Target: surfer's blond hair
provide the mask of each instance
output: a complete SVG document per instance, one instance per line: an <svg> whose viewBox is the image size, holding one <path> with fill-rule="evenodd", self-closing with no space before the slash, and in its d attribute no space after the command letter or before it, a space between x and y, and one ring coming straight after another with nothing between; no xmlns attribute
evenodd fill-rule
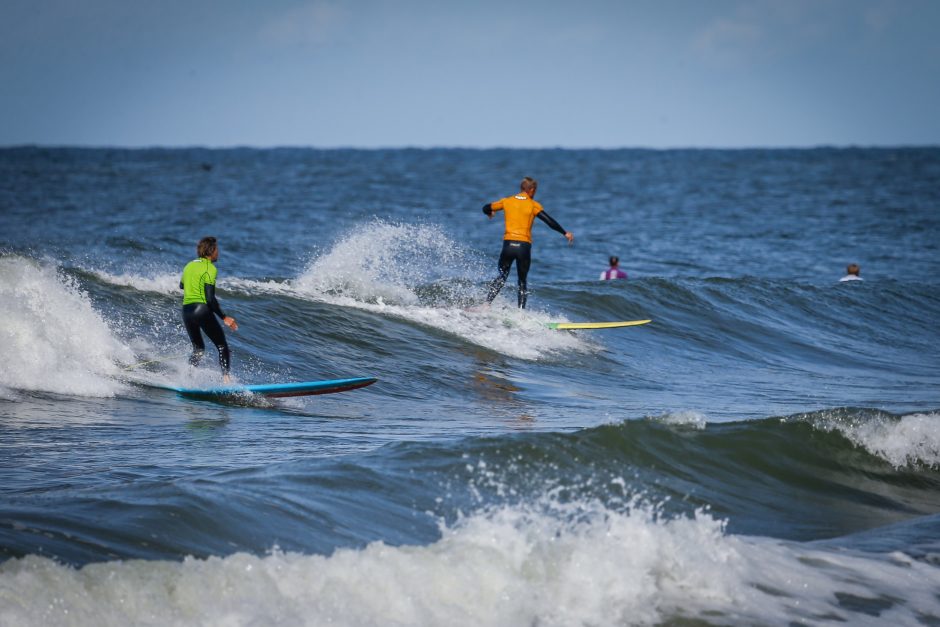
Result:
<svg viewBox="0 0 940 627"><path fill-rule="evenodd" d="M524 192L529 193L536 191L538 184L536 180L530 177L526 176L522 180L520 184L520 190Z"/></svg>

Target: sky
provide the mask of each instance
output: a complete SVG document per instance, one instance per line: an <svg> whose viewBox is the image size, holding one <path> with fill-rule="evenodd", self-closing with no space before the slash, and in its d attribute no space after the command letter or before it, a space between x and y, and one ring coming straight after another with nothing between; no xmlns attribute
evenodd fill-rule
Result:
<svg viewBox="0 0 940 627"><path fill-rule="evenodd" d="M24 145L145 147L150 146L472 147L699 148L940 145L940 0L147 0L1 0L0 5L0 146Z"/></svg>

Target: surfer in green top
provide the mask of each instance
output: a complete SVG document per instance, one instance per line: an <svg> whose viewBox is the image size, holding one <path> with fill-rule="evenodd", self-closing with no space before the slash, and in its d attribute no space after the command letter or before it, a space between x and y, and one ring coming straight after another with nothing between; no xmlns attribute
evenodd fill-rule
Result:
<svg viewBox="0 0 940 627"><path fill-rule="evenodd" d="M219 317L225 325L234 331L238 328L235 319L223 313L215 295L215 286L217 270L213 263L219 259L219 248L215 237L204 237L197 244L197 259L185 265L179 287L184 291L182 315L184 324L193 346L190 364L194 366L198 365L204 353L205 347L201 332L205 332L217 348L224 382L230 384L230 353L224 332L215 316Z"/></svg>

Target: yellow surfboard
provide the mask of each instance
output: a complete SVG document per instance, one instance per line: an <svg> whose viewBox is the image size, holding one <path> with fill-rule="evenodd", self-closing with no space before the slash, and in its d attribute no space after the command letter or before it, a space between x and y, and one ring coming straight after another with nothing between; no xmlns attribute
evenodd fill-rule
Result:
<svg viewBox="0 0 940 627"><path fill-rule="evenodd" d="M646 320L623 321L607 322L554 322L546 323L546 326L551 329L573 330L586 329L603 329L642 325L652 322L647 318Z"/></svg>

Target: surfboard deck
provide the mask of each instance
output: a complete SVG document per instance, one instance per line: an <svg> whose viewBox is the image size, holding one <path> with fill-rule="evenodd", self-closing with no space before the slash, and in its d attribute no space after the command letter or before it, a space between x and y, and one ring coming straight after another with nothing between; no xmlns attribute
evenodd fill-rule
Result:
<svg viewBox="0 0 940 627"><path fill-rule="evenodd" d="M155 387L176 392L183 396L206 399L221 399L252 394L263 396L267 398L278 398L325 394L343 392L368 386L376 382L378 378L368 377L288 383L281 383L223 386L206 388L191 388L171 386L155 385Z"/></svg>
<svg viewBox="0 0 940 627"><path fill-rule="evenodd" d="M650 318L645 320L624 321L602 322L554 322L546 323L546 326L551 329L568 330L604 329L643 325L651 322Z"/></svg>

